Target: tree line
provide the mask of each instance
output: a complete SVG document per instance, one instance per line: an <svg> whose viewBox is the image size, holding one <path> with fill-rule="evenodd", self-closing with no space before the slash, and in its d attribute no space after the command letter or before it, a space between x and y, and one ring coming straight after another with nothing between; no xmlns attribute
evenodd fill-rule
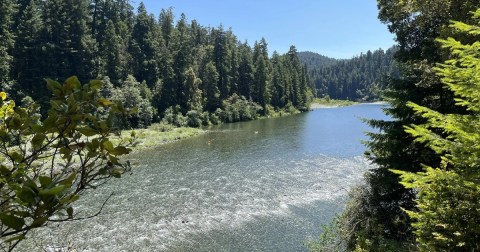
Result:
<svg viewBox="0 0 480 252"><path fill-rule="evenodd" d="M177 21L171 9L162 9L158 17L148 13L142 2L135 11L129 0L7 0L0 2L0 30L0 83L18 102L28 96L41 105L43 114L47 111L50 92L45 88L45 78L63 80L75 74L81 82L99 78L105 83L101 93L112 101L122 102L126 109L136 108L127 122L130 127L144 127L165 117L178 119L177 124L196 126L225 121L248 120L280 110L307 110L309 101L314 92L305 67L301 65L294 45L284 56L274 52L270 58L265 38L257 41L252 46L246 42L240 42L231 30L223 27L204 27L195 20L189 21L183 13Z"/></svg>
<svg viewBox="0 0 480 252"><path fill-rule="evenodd" d="M385 51L381 49L366 52L347 60L335 60L318 54L308 53L300 56L302 63L307 64L309 71L309 77L312 81L317 91L316 95L319 97L329 96L330 98L337 99L359 101L372 101L381 99L381 91L385 89L388 78L398 76L398 69L394 63L393 56L397 48L393 47Z"/></svg>

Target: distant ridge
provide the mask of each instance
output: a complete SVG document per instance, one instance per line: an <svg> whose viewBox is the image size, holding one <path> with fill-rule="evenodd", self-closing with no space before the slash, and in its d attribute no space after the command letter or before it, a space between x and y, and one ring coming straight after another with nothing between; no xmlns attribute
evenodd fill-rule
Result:
<svg viewBox="0 0 480 252"><path fill-rule="evenodd" d="M306 51L302 52L298 52L298 57L301 63L307 65L307 69L310 70L314 68L317 68L329 66L336 64L338 61L337 59L328 57L314 52L309 51Z"/></svg>
<svg viewBox="0 0 480 252"><path fill-rule="evenodd" d="M398 69L394 62L393 55L397 49L393 47L385 51L381 49L360 54L349 59L335 59L311 52L302 52L298 53L299 59L301 64L306 64L308 69L310 80L313 81L318 97L323 97L328 96L334 99L361 101L374 101L379 100L381 91L384 90L387 82L385 81L388 76L398 77Z"/></svg>

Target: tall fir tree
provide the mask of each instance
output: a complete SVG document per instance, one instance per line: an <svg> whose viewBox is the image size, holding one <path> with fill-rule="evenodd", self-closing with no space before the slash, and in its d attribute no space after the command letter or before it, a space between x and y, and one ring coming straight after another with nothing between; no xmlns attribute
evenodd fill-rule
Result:
<svg viewBox="0 0 480 252"><path fill-rule="evenodd" d="M239 95L243 96L251 101L252 95L251 87L253 86L254 76L254 70L252 50L246 41L245 43L241 44L239 50L239 59L238 74L237 87Z"/></svg>
<svg viewBox="0 0 480 252"><path fill-rule="evenodd" d="M14 35L12 32L12 25L14 24L13 17L16 11L16 5L14 0L4 0L0 2L0 61L0 87L5 90L8 90L12 84L12 80L10 76L12 58L11 51L14 45Z"/></svg>
<svg viewBox="0 0 480 252"><path fill-rule="evenodd" d="M17 32L17 37L14 49L13 75L17 82L19 91L23 93L23 95L38 97L39 94L45 94L46 92L45 88L37 84L42 83L43 71L41 63L43 59L42 42L43 23L39 1L35 0L30 0L30 2L23 10L18 21Z"/></svg>
<svg viewBox="0 0 480 252"><path fill-rule="evenodd" d="M253 101L258 102L262 106L264 115L267 111L266 109L269 102L269 81L270 68L269 64L267 44L263 37L259 43L255 43L254 50L254 63L255 67L254 78L254 87L252 90Z"/></svg>
<svg viewBox="0 0 480 252"><path fill-rule="evenodd" d="M398 50L395 57L399 63L402 77L391 81L385 95L391 106L384 110L393 120L370 120L370 125L380 129L381 133L369 133L371 139L367 144L369 157L378 168L369 171L366 176L366 187L355 199L347 213L355 213L355 219L349 221L346 226L350 234L347 239L350 248L374 249L386 244L394 244L392 248L411 243L414 239L409 218L403 210L412 210L416 207L414 201L416 195L414 190L406 189L400 184L398 175L391 173L390 168L410 172L418 172L423 164L438 168L441 160L439 155L421 143L416 142L413 137L404 131L404 127L411 124L424 124L425 119L415 114L411 107L405 105L409 101L442 113L450 113L463 110L455 106L451 92L443 87L433 68L449 55L434 41L437 37L449 35L446 28L450 19L469 20L467 13L480 5L479 1L449 0L415 1L378 0L379 18L387 24L391 32L397 34Z"/></svg>
<svg viewBox="0 0 480 252"><path fill-rule="evenodd" d="M480 133L478 129L480 125L480 77L477 70L480 64L479 41L478 37L480 28L480 8L473 15L475 19L474 26L461 22L453 22L451 29L459 33L454 36L460 38L467 36L476 37L475 42L464 43L452 38L438 41L452 53L452 58L434 69L442 79L443 84L454 93L456 104L468 110L467 114L449 113L442 113L414 103L408 104L417 114L426 120L425 124L408 125L405 131L414 137L416 141L424 144L441 157L440 167L424 166L422 172L412 173L397 171L401 176L403 185L414 189L418 192L416 209L407 212L414 220L413 225L418 243L421 251L475 251L480 249L478 242L480 235L478 224L480 220L480 171L478 161L480 154Z"/></svg>

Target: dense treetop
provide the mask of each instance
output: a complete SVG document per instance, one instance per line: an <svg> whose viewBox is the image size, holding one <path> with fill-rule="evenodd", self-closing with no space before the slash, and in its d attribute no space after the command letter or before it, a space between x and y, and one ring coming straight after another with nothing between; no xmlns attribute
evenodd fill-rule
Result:
<svg viewBox="0 0 480 252"><path fill-rule="evenodd" d="M96 78L102 79L110 90L104 90L110 99L118 101L134 100L139 111L128 121L131 127L142 127L163 117L168 108L179 106L173 110L181 116L194 115L204 124L212 123L212 116L224 121L228 118L225 101L234 101L231 97L236 95L255 105L256 111L253 116L264 115L290 106L300 110L306 110L312 91L305 67L301 65L294 47L285 55L274 54L274 59L269 57L267 43L263 38L252 45L239 41L232 31L223 27L204 27L195 20L189 21L184 14L176 20L171 9L161 9L158 17L148 13L142 2L135 11L129 0L46 0L2 0L0 16L2 34L0 46L0 79L2 88L8 90L17 101L28 95L43 106L41 111L45 112L49 94L45 87L44 77L62 80L75 74L83 82Z"/></svg>

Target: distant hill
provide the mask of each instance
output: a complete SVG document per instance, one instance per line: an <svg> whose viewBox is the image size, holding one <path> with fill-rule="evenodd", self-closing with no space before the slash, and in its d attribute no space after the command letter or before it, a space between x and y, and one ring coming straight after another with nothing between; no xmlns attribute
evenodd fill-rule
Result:
<svg viewBox="0 0 480 252"><path fill-rule="evenodd" d="M385 78L388 76L398 76L398 70L392 57L397 49L393 47L385 51L381 49L366 52L347 60L337 60L330 58L311 52L299 53L299 58L302 64L306 64L309 71L309 76L316 88L318 97L323 97L328 95L330 98L337 99L360 101L371 101L380 99L380 91L384 90L386 86Z"/></svg>
<svg viewBox="0 0 480 252"><path fill-rule="evenodd" d="M310 70L314 68L324 67L327 66L334 65L339 60L332 58L313 52L307 51L303 52L298 52L298 57L301 63L307 65L307 69Z"/></svg>

